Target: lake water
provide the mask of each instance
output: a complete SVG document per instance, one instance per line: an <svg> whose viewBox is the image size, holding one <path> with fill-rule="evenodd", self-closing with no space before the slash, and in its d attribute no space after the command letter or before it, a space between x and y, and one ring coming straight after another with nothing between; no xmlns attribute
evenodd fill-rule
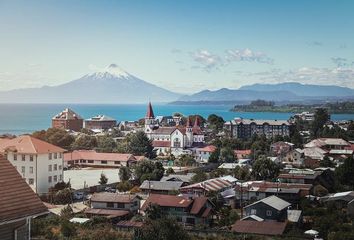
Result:
<svg viewBox="0 0 354 240"><path fill-rule="evenodd" d="M37 130L46 129L51 126L51 118L64 109L68 107L72 109L86 119L98 114L103 114L114 118L119 121L126 120L137 120L145 116L147 106L142 104L108 105L78 104L0 104L0 134L6 133L17 134L30 133ZM236 117L259 119L268 119L287 120L293 114L289 113L250 112L229 112L232 106L218 105L159 105L153 105L155 116L162 115L171 115L177 111L185 115L198 114L204 117L208 117L212 113L222 116L226 120L230 120ZM332 120L354 120L354 114L336 114L332 115Z"/></svg>

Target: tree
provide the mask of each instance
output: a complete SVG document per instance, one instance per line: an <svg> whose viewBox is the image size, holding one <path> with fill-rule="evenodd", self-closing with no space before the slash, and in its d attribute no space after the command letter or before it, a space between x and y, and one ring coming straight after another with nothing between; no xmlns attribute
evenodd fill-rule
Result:
<svg viewBox="0 0 354 240"><path fill-rule="evenodd" d="M220 153L220 149L218 146L210 155L208 161L210 163L215 163L219 162Z"/></svg>
<svg viewBox="0 0 354 240"><path fill-rule="evenodd" d="M111 153L117 146L116 142L115 141L111 136L107 135L99 137L98 136L97 143L97 151L100 152L106 152Z"/></svg>
<svg viewBox="0 0 354 240"><path fill-rule="evenodd" d="M354 187L354 177L353 179L354 171L354 162L353 157L347 157L349 158L345 159L344 163L340 165L340 166L336 168L335 173L336 177L340 184L347 186L351 186L350 187L353 191Z"/></svg>
<svg viewBox="0 0 354 240"><path fill-rule="evenodd" d="M128 181L122 181L117 184L117 188L119 192L126 192L132 189L133 187L133 185Z"/></svg>
<svg viewBox="0 0 354 240"><path fill-rule="evenodd" d="M72 203L72 192L70 188L65 188L63 189L58 191L54 193L53 198L53 203L56 204L67 204Z"/></svg>
<svg viewBox="0 0 354 240"><path fill-rule="evenodd" d="M239 180L245 180L245 181L250 179L251 174L249 168L247 166L239 167L241 166L236 166L234 170L233 171L233 176Z"/></svg>
<svg viewBox="0 0 354 240"><path fill-rule="evenodd" d="M49 128L46 130L37 131L33 133L32 132L32 136L39 139L50 143L57 146L61 147L65 149L70 149L71 144L74 142L75 138L63 129L55 128Z"/></svg>
<svg viewBox="0 0 354 240"><path fill-rule="evenodd" d="M212 114L208 116L207 121L209 125L209 129L210 128L216 133L222 130L223 130L224 124L225 122L223 118L215 114Z"/></svg>
<svg viewBox="0 0 354 240"><path fill-rule="evenodd" d="M101 185L107 184L108 180L108 179L104 173L101 173L99 183Z"/></svg>
<svg viewBox="0 0 354 240"><path fill-rule="evenodd" d="M158 205L154 204L150 204L146 210L146 218L150 219L151 220L155 220L161 218L163 215L161 209Z"/></svg>
<svg viewBox="0 0 354 240"><path fill-rule="evenodd" d="M220 157L219 157L221 162L226 163L231 163L235 162L236 158L233 150L231 147L223 147L222 149L221 147L220 153Z"/></svg>
<svg viewBox="0 0 354 240"><path fill-rule="evenodd" d="M194 183L202 182L208 179L207 175L206 174L203 170L199 169L198 168L195 172L195 175L191 178L191 182Z"/></svg>
<svg viewBox="0 0 354 240"><path fill-rule="evenodd" d="M221 208L218 213L218 225L222 227L223 226L230 226L233 224L240 218L236 210L234 209L230 209L232 208L227 206Z"/></svg>
<svg viewBox="0 0 354 240"><path fill-rule="evenodd" d="M332 162L328 156L325 156L321 162L320 160L320 166L323 167L331 167L329 168L335 167L335 165L333 161Z"/></svg>
<svg viewBox="0 0 354 240"><path fill-rule="evenodd" d="M143 131L138 131L138 132L128 135L126 139L126 147L127 152L128 152L135 155L143 155L151 159L155 158L156 157L156 153L152 145L152 142L146 135Z"/></svg>
<svg viewBox="0 0 354 240"><path fill-rule="evenodd" d="M195 160L191 155L187 154L184 154L180 156L178 161L181 167L182 166L191 166L195 164Z"/></svg>
<svg viewBox="0 0 354 240"><path fill-rule="evenodd" d="M259 156L263 155L267 155L268 151L270 147L270 145L265 136L263 135L260 137L259 137L256 135L255 135L252 140L253 142L251 146L252 155L253 159L258 159Z"/></svg>
<svg viewBox="0 0 354 240"><path fill-rule="evenodd" d="M330 119L327 109L323 108L317 108L315 112L314 119L311 126L311 131L313 138L315 138L319 137L321 131L328 120Z"/></svg>
<svg viewBox="0 0 354 240"><path fill-rule="evenodd" d="M162 218L160 219L147 221L144 225L141 230L142 235L140 239L143 240L166 240L170 239L177 240L190 240L191 238L181 225L177 223L174 219L168 218Z"/></svg>
<svg viewBox="0 0 354 240"><path fill-rule="evenodd" d="M75 236L76 232L76 230L74 224L72 223L68 220L64 220L63 222L62 220L61 227L61 232L63 236L70 239L71 237Z"/></svg>
<svg viewBox="0 0 354 240"><path fill-rule="evenodd" d="M166 171L166 175L174 174L176 172L172 169L174 168L169 167Z"/></svg>
<svg viewBox="0 0 354 240"><path fill-rule="evenodd" d="M254 162L252 170L252 176L257 180L270 180L274 179L278 176L279 172L280 169L278 165L266 157L267 156L261 155L263 156L259 156L257 160Z"/></svg>
<svg viewBox="0 0 354 240"><path fill-rule="evenodd" d="M87 150L91 150L97 147L97 141L96 137L85 134L80 134L76 139L74 143L72 145L72 149L77 150L83 150L81 149Z"/></svg>
<svg viewBox="0 0 354 240"><path fill-rule="evenodd" d="M165 171L162 164L161 163L156 161L154 162L150 160L146 160L137 164L134 169L134 174L139 181L142 182L145 180L155 180L159 181L163 176Z"/></svg>
<svg viewBox="0 0 354 240"><path fill-rule="evenodd" d="M120 168L119 171L119 175L120 181L126 181L130 180L131 176L131 169L130 171L129 167L124 166Z"/></svg>

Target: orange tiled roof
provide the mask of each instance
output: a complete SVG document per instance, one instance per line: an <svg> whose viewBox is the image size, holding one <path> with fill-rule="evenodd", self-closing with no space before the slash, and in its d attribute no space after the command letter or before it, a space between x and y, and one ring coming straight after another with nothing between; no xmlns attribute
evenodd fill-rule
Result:
<svg viewBox="0 0 354 240"><path fill-rule="evenodd" d="M16 138L6 141L4 141L0 142L0 152L3 152L7 150L16 151L17 153L32 154L39 154L48 153L59 152L63 152L66 150L64 149L44 141L35 138L29 135L23 135Z"/></svg>
<svg viewBox="0 0 354 240"><path fill-rule="evenodd" d="M120 161L124 162L129 161L133 161L137 159L132 154L112 153L99 153L93 150L76 150L74 151L69 153L65 153L64 156L64 161L81 160L81 159L86 160L99 160L116 161Z"/></svg>
<svg viewBox="0 0 354 240"><path fill-rule="evenodd" d="M17 170L13 167L11 163L4 159L0 156L0 207L0 223L3 222L41 214L46 213L47 209L39 198L28 185L22 177L18 174Z"/></svg>

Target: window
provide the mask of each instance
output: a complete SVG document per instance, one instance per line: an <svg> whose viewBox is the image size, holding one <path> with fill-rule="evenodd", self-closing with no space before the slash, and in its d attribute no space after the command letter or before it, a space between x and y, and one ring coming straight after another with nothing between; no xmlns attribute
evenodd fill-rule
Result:
<svg viewBox="0 0 354 240"><path fill-rule="evenodd" d="M57 159L57 153L54 153L54 159Z"/></svg>
<svg viewBox="0 0 354 240"><path fill-rule="evenodd" d="M28 181L29 185L33 185L34 183L34 179L33 178L29 178Z"/></svg>
<svg viewBox="0 0 354 240"><path fill-rule="evenodd" d="M30 162L33 162L33 155L30 155Z"/></svg>
<svg viewBox="0 0 354 240"><path fill-rule="evenodd" d="M32 175L33 173L33 167L29 167L29 171Z"/></svg>
<svg viewBox="0 0 354 240"><path fill-rule="evenodd" d="M272 211L271 210L267 210L266 212L266 216L272 216Z"/></svg>
<svg viewBox="0 0 354 240"><path fill-rule="evenodd" d="M174 139L173 147L176 148L180 148L181 147L181 143L179 139L177 138Z"/></svg>
<svg viewBox="0 0 354 240"><path fill-rule="evenodd" d="M58 165L58 169L61 170L62 170L62 165Z"/></svg>
<svg viewBox="0 0 354 240"><path fill-rule="evenodd" d="M120 164L120 161L115 161L114 164Z"/></svg>
<svg viewBox="0 0 354 240"><path fill-rule="evenodd" d="M21 168L21 172L24 173L25 173L25 166L22 166Z"/></svg>
<svg viewBox="0 0 354 240"><path fill-rule="evenodd" d="M125 204L123 203L118 203L117 206L118 208L123 209L125 208Z"/></svg>
<svg viewBox="0 0 354 240"><path fill-rule="evenodd" d="M51 173L52 169L52 165L48 165L48 171L50 171Z"/></svg>
<svg viewBox="0 0 354 240"><path fill-rule="evenodd" d="M59 153L59 158L62 158L62 153Z"/></svg>
<svg viewBox="0 0 354 240"><path fill-rule="evenodd" d="M53 180L55 182L57 182L57 175L54 175Z"/></svg>
<svg viewBox="0 0 354 240"><path fill-rule="evenodd" d="M107 202L107 208L114 208L114 203L110 202Z"/></svg>
<svg viewBox="0 0 354 240"><path fill-rule="evenodd" d="M13 157L15 162L17 159L17 154L13 154L15 155Z"/></svg>
<svg viewBox="0 0 354 240"><path fill-rule="evenodd" d="M59 181L62 181L63 179L61 173L59 176Z"/></svg>
<svg viewBox="0 0 354 240"><path fill-rule="evenodd" d="M88 160L88 163L92 163L93 165L94 161L95 160Z"/></svg>
<svg viewBox="0 0 354 240"><path fill-rule="evenodd" d="M107 161L106 160L102 160L101 163L102 164L107 164Z"/></svg>
<svg viewBox="0 0 354 240"><path fill-rule="evenodd" d="M52 153L49 153L49 157L48 155L50 161L51 159L52 161Z"/></svg>
<svg viewBox="0 0 354 240"><path fill-rule="evenodd" d="M187 218L186 220L187 224L195 224L195 219L193 218Z"/></svg>
<svg viewBox="0 0 354 240"><path fill-rule="evenodd" d="M257 213L256 209L251 209L251 215L256 215Z"/></svg>
<svg viewBox="0 0 354 240"><path fill-rule="evenodd" d="M23 153L22 157L22 161L25 161L25 155Z"/></svg>
<svg viewBox="0 0 354 240"><path fill-rule="evenodd" d="M49 176L48 178L48 182L51 183L52 181L52 176Z"/></svg>
<svg viewBox="0 0 354 240"><path fill-rule="evenodd" d="M54 164L54 171L57 171L57 164Z"/></svg>

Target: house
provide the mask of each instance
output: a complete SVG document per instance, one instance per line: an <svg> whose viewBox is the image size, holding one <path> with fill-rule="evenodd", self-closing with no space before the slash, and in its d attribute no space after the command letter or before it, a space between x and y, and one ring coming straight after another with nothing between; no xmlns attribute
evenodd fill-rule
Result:
<svg viewBox="0 0 354 240"><path fill-rule="evenodd" d="M287 223L285 222L264 221L256 221L242 220L238 220L232 227L231 231L239 233L248 234L270 235L282 235L285 231Z"/></svg>
<svg viewBox="0 0 354 240"><path fill-rule="evenodd" d="M283 173L279 174L278 178L280 182L285 183L291 183L310 184L314 186L320 185L330 191L333 189L335 183L334 176L334 172L329 169L321 170L316 170L302 169L304 170L298 169L294 169L292 170L291 170L287 173Z"/></svg>
<svg viewBox="0 0 354 240"><path fill-rule="evenodd" d="M102 216L107 217L115 221L120 220L138 212L140 205L140 199L137 195L124 194L105 192L98 193L94 193L90 199L90 208L85 209L85 214L91 217L94 216Z"/></svg>
<svg viewBox="0 0 354 240"><path fill-rule="evenodd" d="M33 190L40 195L48 193L49 188L54 186L57 183L63 181L63 154L65 150L61 148L28 135L23 135L7 141L2 141L0 144L0 154L2 153L5 157L16 169Z"/></svg>
<svg viewBox="0 0 354 240"><path fill-rule="evenodd" d="M238 160L239 159L243 159L247 158L245 159L249 158L252 152L251 149L246 149L244 150L234 150L234 153Z"/></svg>
<svg viewBox="0 0 354 240"><path fill-rule="evenodd" d="M254 134L261 135L265 135L268 139L276 136L289 136L290 132L290 124L288 121L280 120L259 120L251 119L235 118L234 120L228 121L223 124L225 128L231 137L241 139L247 139L251 138Z"/></svg>
<svg viewBox="0 0 354 240"><path fill-rule="evenodd" d="M141 209L144 213L152 205L156 205L160 207L163 215L166 216L171 217L177 220L177 222L182 223L186 225L208 225L211 223L213 211L214 206L213 205L208 198L204 197L186 198L181 196L169 195L151 194L147 199L143 205Z"/></svg>
<svg viewBox="0 0 354 240"><path fill-rule="evenodd" d="M185 185L184 182L180 181L153 181L145 180L140 186L139 188L146 194L150 193L163 194L168 194L175 193L177 190L178 192L180 188Z"/></svg>
<svg viewBox="0 0 354 240"><path fill-rule="evenodd" d="M49 212L40 199L32 190L10 162L0 155L0 181L1 185L0 190L0 236L1 240L9 240L18 239L27 240L31 239L30 232L30 227L32 219L47 213Z"/></svg>
<svg viewBox="0 0 354 240"><path fill-rule="evenodd" d="M284 221L287 219L287 212L288 208L292 205L290 203L278 197L273 195L266 198L264 198L258 201L244 207L244 211L246 216L255 215L265 220Z"/></svg>
<svg viewBox="0 0 354 240"><path fill-rule="evenodd" d="M208 193L213 191L214 192L221 192L233 186L233 184L227 180L225 180L221 178L213 178L215 179L210 179L202 182L193 184L186 186L180 188L180 192L185 195L190 196L204 196Z"/></svg>
<svg viewBox="0 0 354 240"><path fill-rule="evenodd" d="M61 112L56 115L52 118L52 128L59 128L67 130L71 130L77 132L81 131L83 127L83 118L72 110L68 108L66 108Z"/></svg>
<svg viewBox="0 0 354 240"><path fill-rule="evenodd" d="M304 155L304 166L310 168L316 168L320 166L320 163L324 158L327 154L327 151L319 147L309 147L303 149Z"/></svg>
<svg viewBox="0 0 354 240"><path fill-rule="evenodd" d="M304 166L304 158L305 160L304 150L299 148L295 148L297 149L294 149L286 155L286 156L282 163L287 165L291 165L297 167Z"/></svg>
<svg viewBox="0 0 354 240"><path fill-rule="evenodd" d="M163 127L159 125L155 118L151 102L149 102L145 118L145 122L144 131L148 138L152 140L152 144L158 155L167 155L172 154L176 156L183 154L191 154L192 152L191 148L199 147L204 145L204 135L200 125L200 121L198 117L195 118L194 125L188 116L186 126L179 125L172 127Z"/></svg>
<svg viewBox="0 0 354 240"><path fill-rule="evenodd" d="M317 147L327 151L334 149L340 149L342 150L347 148L351 146L350 143L340 138L319 138L314 140L313 140L308 143L304 145L304 148L308 148Z"/></svg>
<svg viewBox="0 0 354 240"><path fill-rule="evenodd" d="M197 162L202 163L208 163L210 155L216 150L216 147L212 145L210 145L200 148L196 148L195 153L195 158Z"/></svg>
<svg viewBox="0 0 354 240"><path fill-rule="evenodd" d="M242 201L245 203L249 202L256 201L275 195L280 198L291 203L295 204L299 203L300 199L305 196L310 194L312 190L313 186L310 184L294 184L277 182L257 181L248 181L250 182L238 183L235 187L234 192L225 193L222 195L227 195L226 198L234 198L238 200L242 197ZM239 204L240 200L235 203Z"/></svg>
<svg viewBox="0 0 354 240"><path fill-rule="evenodd" d="M101 167L118 168L124 166L130 166L134 164L138 161L135 156L131 154L113 153L100 153L93 150L74 150L73 152L69 152L64 154L64 163L65 167L73 166L92 167Z"/></svg>
<svg viewBox="0 0 354 240"><path fill-rule="evenodd" d="M114 119L110 117L103 115L99 115L95 116L90 118L91 119L86 119L84 123L84 128L91 130L105 130L114 128L117 124L117 121Z"/></svg>
<svg viewBox="0 0 354 240"><path fill-rule="evenodd" d="M159 126L168 127L176 126L181 124L182 122L182 117L178 116L156 116L155 119Z"/></svg>
<svg viewBox="0 0 354 240"><path fill-rule="evenodd" d="M167 176L162 177L160 181L162 182L169 181L183 182L184 184L184 186L189 184L192 180L193 176L195 176L195 173L188 173L186 174L170 174Z"/></svg>
<svg viewBox="0 0 354 240"><path fill-rule="evenodd" d="M280 162L283 162L287 160L288 156L288 155L294 148L294 144L288 142L278 141L280 142L273 143L270 147L270 152L271 156L276 157L278 158Z"/></svg>
<svg viewBox="0 0 354 240"><path fill-rule="evenodd" d="M354 200L354 191L346 191L348 192L344 192L332 193L320 198L320 201L326 203L333 203L335 204L337 208L346 208L349 203Z"/></svg>

